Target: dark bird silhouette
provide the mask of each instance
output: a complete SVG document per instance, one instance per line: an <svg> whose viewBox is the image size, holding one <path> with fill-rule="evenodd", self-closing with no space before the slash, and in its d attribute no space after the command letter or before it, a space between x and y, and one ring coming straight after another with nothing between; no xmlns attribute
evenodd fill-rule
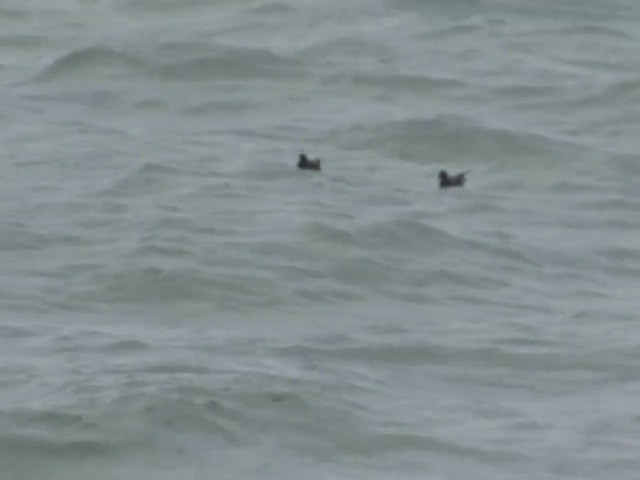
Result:
<svg viewBox="0 0 640 480"><path fill-rule="evenodd" d="M466 175L469 171L462 172L455 175L449 175L446 170L441 170L438 175L440 188L458 187L462 187L465 183L466 179Z"/></svg>
<svg viewBox="0 0 640 480"><path fill-rule="evenodd" d="M319 158L313 159L309 159L307 155L303 152L299 154L299 159L297 165L299 169L304 170L310 170L321 171L321 162Z"/></svg>

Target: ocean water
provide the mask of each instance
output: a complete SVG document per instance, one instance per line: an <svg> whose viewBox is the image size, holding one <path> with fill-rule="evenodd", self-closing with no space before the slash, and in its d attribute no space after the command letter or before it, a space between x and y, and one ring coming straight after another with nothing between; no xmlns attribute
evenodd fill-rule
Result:
<svg viewBox="0 0 640 480"><path fill-rule="evenodd" d="M324 479L636 479L640 470L640 7L637 1L407 0L2 0L0 14L0 480ZM471 170L464 189L438 190L437 172ZM321 173L297 171L295 158L301 149L324 161Z"/></svg>

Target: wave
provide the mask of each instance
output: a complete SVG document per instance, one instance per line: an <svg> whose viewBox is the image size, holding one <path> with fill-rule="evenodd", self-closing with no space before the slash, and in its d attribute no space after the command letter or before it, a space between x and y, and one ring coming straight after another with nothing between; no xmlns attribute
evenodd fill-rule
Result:
<svg viewBox="0 0 640 480"><path fill-rule="evenodd" d="M31 15L27 8L21 9L17 8L3 7L0 6L0 17L3 17L11 19L23 18L27 18Z"/></svg>
<svg viewBox="0 0 640 480"><path fill-rule="evenodd" d="M431 254L438 255L444 249L456 249L461 247L467 242L437 228L420 221L399 218L371 224L357 230L356 238L363 247L388 249L389 248L401 252L417 254Z"/></svg>
<svg viewBox="0 0 640 480"><path fill-rule="evenodd" d="M64 232L38 231L28 224L21 222L8 222L4 223L0 223L0 251L15 252L26 250L33 250L46 249L55 246L77 245L82 242L82 237L77 235Z"/></svg>
<svg viewBox="0 0 640 480"><path fill-rule="evenodd" d="M561 87L553 85L514 84L509 85L503 85L492 88L493 93L499 98L510 98L520 102L524 100L532 100L539 101L552 98L555 101L558 95L562 94L563 90Z"/></svg>
<svg viewBox="0 0 640 480"><path fill-rule="evenodd" d="M93 279L88 291L78 296L77 300L100 301L110 303L133 304L157 303L161 304L177 302L186 302L206 299L210 296L213 289L212 282L195 269L186 267L178 268L140 267L138 268L122 268L111 274L102 274L97 278Z"/></svg>
<svg viewBox="0 0 640 480"><path fill-rule="evenodd" d="M545 29L528 32L526 35L531 35L545 37L556 35L565 36L570 35L585 36L590 38L596 36L606 37L616 39L633 40L633 37L620 28L616 28L609 26L597 24L585 24L553 29Z"/></svg>
<svg viewBox="0 0 640 480"><path fill-rule="evenodd" d="M340 289L346 299L356 300L371 294L425 304L434 300L430 292L451 285L470 288L507 287L509 282L500 280L500 271L529 272L541 266L537 260L521 249L500 242L496 243L494 238L479 240L460 237L420 221L401 219L387 221L349 228L337 228L317 222L307 225L304 230L310 241L329 250L339 247L341 253L334 261L325 266L326 275L333 280L333 285L343 285ZM303 270L302 274L310 281L315 276ZM315 290L320 299L326 287L322 287ZM273 255L280 253L273 250Z"/></svg>
<svg viewBox="0 0 640 480"><path fill-rule="evenodd" d="M280 80L292 78L300 78L304 74L298 62L273 53L265 49L232 47L219 47L212 49L213 53L200 57L192 58L158 66L154 68L154 73L163 79L196 81L221 79L228 80L240 79L250 81L259 79Z"/></svg>
<svg viewBox="0 0 640 480"><path fill-rule="evenodd" d="M330 243L334 243L343 247L350 246L357 246L358 244L353 233L348 229L339 227L322 222L311 222L304 225L302 230L304 235L312 241L317 241Z"/></svg>
<svg viewBox="0 0 640 480"><path fill-rule="evenodd" d="M614 7L609 4L605 4L596 2L581 2L577 3L567 2L562 3L547 1L534 3L512 2L499 2L498 5L502 5L507 7L506 11L517 14L527 19L535 18L542 19L547 19L552 18L556 21L560 20L569 22L574 25L578 22L583 22L587 24L596 24L611 20L624 20L626 16L633 14L629 7L632 3L632 1L625 5L626 1L624 0Z"/></svg>
<svg viewBox="0 0 640 480"><path fill-rule="evenodd" d="M133 13L142 12L149 14L156 14L160 11L165 12L173 12L177 10L180 14L184 14L184 11L188 9L195 9L211 5L205 0L161 0L161 8L159 8L158 0L124 0L118 3L119 7ZM226 0L218 0L216 5L221 5L225 3L233 4L233 2Z"/></svg>
<svg viewBox="0 0 640 480"><path fill-rule="evenodd" d="M275 54L265 49L217 46L209 49L210 53L200 56L182 59L186 54L165 55L178 60L167 63L162 60L143 58L141 54L135 54L104 46L95 46L74 50L58 58L31 80L35 82L45 82L71 78L86 79L103 79L106 75L112 77L138 75L142 77L176 81L190 81L243 79L249 81L259 79L283 80L289 78L299 78L304 74L297 62ZM160 52L169 48L165 45L160 47Z"/></svg>
<svg viewBox="0 0 640 480"><path fill-rule="evenodd" d="M117 268L94 274L82 289L78 289L68 296L69 301L84 303L88 302L121 306L150 305L175 307L180 306L199 308L214 305L218 311L236 311L271 306L276 298L283 298L282 286L272 281L271 275L235 268L232 272L220 266L207 266L196 253L185 252L179 262L172 261L172 257L157 254L150 258L147 251L145 257L135 257L136 248L123 255L123 262ZM177 262L181 266L172 266Z"/></svg>
<svg viewBox="0 0 640 480"><path fill-rule="evenodd" d="M505 286L499 279L500 272L506 269L513 271L539 267L537 263L520 250L483 241L465 239L419 221L409 220L393 220L358 226L342 227L323 222L314 221L303 225L298 236L287 242L272 243L254 240L227 253L235 267L232 271L225 266L229 261L213 258L202 262L202 243L190 241L197 230L192 222L177 219L178 223L172 226L168 223L172 219L165 218L162 225L155 223L146 227L147 237L127 242L126 248L120 248L120 261L116 264L95 266L82 274L83 282L67 288L67 300L72 302L121 305L215 305L218 310L234 311L274 306L280 304L295 308L310 304L329 304L358 301L374 296L425 304L434 300L430 292L452 285L470 288ZM478 259L492 259L483 269L484 260L475 268L457 269L461 262L478 263ZM219 242L214 234L212 241ZM246 262L251 268L242 267Z"/></svg>
<svg viewBox="0 0 640 480"><path fill-rule="evenodd" d="M444 78L404 74L389 74L385 75L365 74L357 74L352 77L352 82L357 86L366 86L384 89L390 89L394 91L407 91L413 93L423 94L443 90L452 90L461 88L465 86L465 82L451 78Z"/></svg>
<svg viewBox="0 0 640 480"><path fill-rule="evenodd" d="M46 38L42 36L29 34L5 34L0 36L0 46L10 48L14 47L21 48L26 48L39 47L47 43Z"/></svg>
<svg viewBox="0 0 640 480"><path fill-rule="evenodd" d="M111 185L96 193L101 196L120 198L132 196L138 197L147 194L156 194L164 188L174 182L178 176L185 175L189 175L188 171L179 167L170 166L155 162L147 162L131 169L123 176L113 181Z"/></svg>
<svg viewBox="0 0 640 480"><path fill-rule="evenodd" d="M469 22L465 23L459 23L442 27L438 27L433 30L430 30L420 35L421 38L435 40L450 37L460 37L458 36L479 33L482 29L482 25L477 22Z"/></svg>
<svg viewBox="0 0 640 480"><path fill-rule="evenodd" d="M617 113L614 109L617 106L626 105L630 96L637 94L640 90L640 80L635 78L631 78L610 83L593 93L591 92L584 93L577 97L562 101L557 102L559 108L572 112L579 108L588 108L597 109L599 116L597 120L606 122L607 125L613 121L606 117L606 113L612 112Z"/></svg>
<svg viewBox="0 0 640 480"><path fill-rule="evenodd" d="M27 338L38 334L36 332L29 328L13 324L0 324L0 334L3 338L7 338L18 341L23 338Z"/></svg>
<svg viewBox="0 0 640 480"><path fill-rule="evenodd" d="M53 436L29 434L11 434L5 433L0 435L0 458L9 453L20 455L28 454L36 457L47 456L58 458L63 457L82 458L100 456L109 456L120 449L123 451L127 448L123 445L106 440L86 439L70 439L66 440L62 439L57 435Z"/></svg>
<svg viewBox="0 0 640 480"><path fill-rule="evenodd" d="M280 2L271 3L253 6L248 7L246 11L250 14L267 15L280 15L293 12L295 8L288 4Z"/></svg>
<svg viewBox="0 0 640 480"><path fill-rule="evenodd" d="M296 57L303 61L307 62L311 60L315 63L322 65L340 58L348 58L350 62L354 58L391 58L395 55L393 49L387 44L371 39L361 38L351 35L345 35L340 37L317 41L310 45L303 45L296 53Z"/></svg>
<svg viewBox="0 0 640 480"><path fill-rule="evenodd" d="M74 50L62 56L54 61L33 79L36 81L49 81L84 76L88 74L96 77L104 75L104 71L131 73L144 72L148 66L146 63L133 55L111 48L95 46Z"/></svg>
<svg viewBox="0 0 640 480"><path fill-rule="evenodd" d="M200 102L184 108L181 111L182 114L198 117L209 117L218 112L222 112L246 114L257 108L257 102L241 99L229 100L215 100Z"/></svg>
<svg viewBox="0 0 640 480"><path fill-rule="evenodd" d="M567 146L576 147L569 142L550 138L545 135L505 128L487 127L466 117L451 115L440 115L429 119L392 120L372 125L357 125L340 132L330 134L331 138L347 150L360 150L365 149L385 153L393 159L397 158L422 163L441 163L443 158L454 158L456 162L476 163L492 161L496 159L532 157L548 157L566 150Z"/></svg>
<svg viewBox="0 0 640 480"><path fill-rule="evenodd" d="M611 96L618 98L628 98L629 95L637 94L640 90L640 79L636 78L630 78L625 80L613 83L608 86L604 95Z"/></svg>
<svg viewBox="0 0 640 480"><path fill-rule="evenodd" d="M385 0L398 9L405 9L419 11L426 9L449 16L468 15L472 15L481 12L491 5L491 2L486 0L455 0L451 1L443 0L437 0L426 3L419 0Z"/></svg>
<svg viewBox="0 0 640 480"><path fill-rule="evenodd" d="M482 239L469 239L432 225L429 221L400 218L363 223L335 223L316 220L303 223L294 236L278 242L261 239L250 239L227 250L227 260L213 256L204 260L205 242L193 238L203 234L210 239L207 243L224 243L217 231L204 232L188 217L172 213L147 223L144 236L131 239L119 249L119 261L108 266L99 264L80 272L84 281L68 288L68 301L121 305L215 305L218 310L242 310L281 305L296 308L310 304L329 304L359 301L372 296L428 304L434 299L432 293L454 285L460 288L490 288L507 286L509 282L500 280L501 272L529 272L540 267L536 258L509 243L495 241L495 235ZM70 277L73 272L66 267L65 275ZM435 217L433 224L437 225L441 222ZM460 213L475 215L474 211Z"/></svg>

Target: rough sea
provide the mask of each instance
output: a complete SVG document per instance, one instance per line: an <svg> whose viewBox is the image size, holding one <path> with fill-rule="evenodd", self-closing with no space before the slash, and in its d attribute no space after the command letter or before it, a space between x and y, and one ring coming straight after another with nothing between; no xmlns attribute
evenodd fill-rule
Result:
<svg viewBox="0 0 640 480"><path fill-rule="evenodd" d="M639 479L640 471L640 2L629 0L1 0L0 15L0 480L320 480L367 479L502 480ZM437 174L470 170L465 188L438 189ZM301 151L322 159L322 172L297 171L296 158Z"/></svg>

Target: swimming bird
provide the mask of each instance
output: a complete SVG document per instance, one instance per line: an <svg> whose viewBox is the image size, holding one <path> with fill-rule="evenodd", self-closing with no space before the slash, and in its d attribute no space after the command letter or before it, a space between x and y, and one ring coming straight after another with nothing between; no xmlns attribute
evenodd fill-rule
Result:
<svg viewBox="0 0 640 480"><path fill-rule="evenodd" d="M440 188L456 187L460 187L464 185L466 180L465 176L469 171L462 172L455 175L449 175L446 170L441 170L438 175L439 179L439 184Z"/></svg>
<svg viewBox="0 0 640 480"><path fill-rule="evenodd" d="M299 169L304 170L310 170L321 171L321 162L319 158L313 159L314 160L309 159L307 155L303 152L299 154L299 159L297 165Z"/></svg>

